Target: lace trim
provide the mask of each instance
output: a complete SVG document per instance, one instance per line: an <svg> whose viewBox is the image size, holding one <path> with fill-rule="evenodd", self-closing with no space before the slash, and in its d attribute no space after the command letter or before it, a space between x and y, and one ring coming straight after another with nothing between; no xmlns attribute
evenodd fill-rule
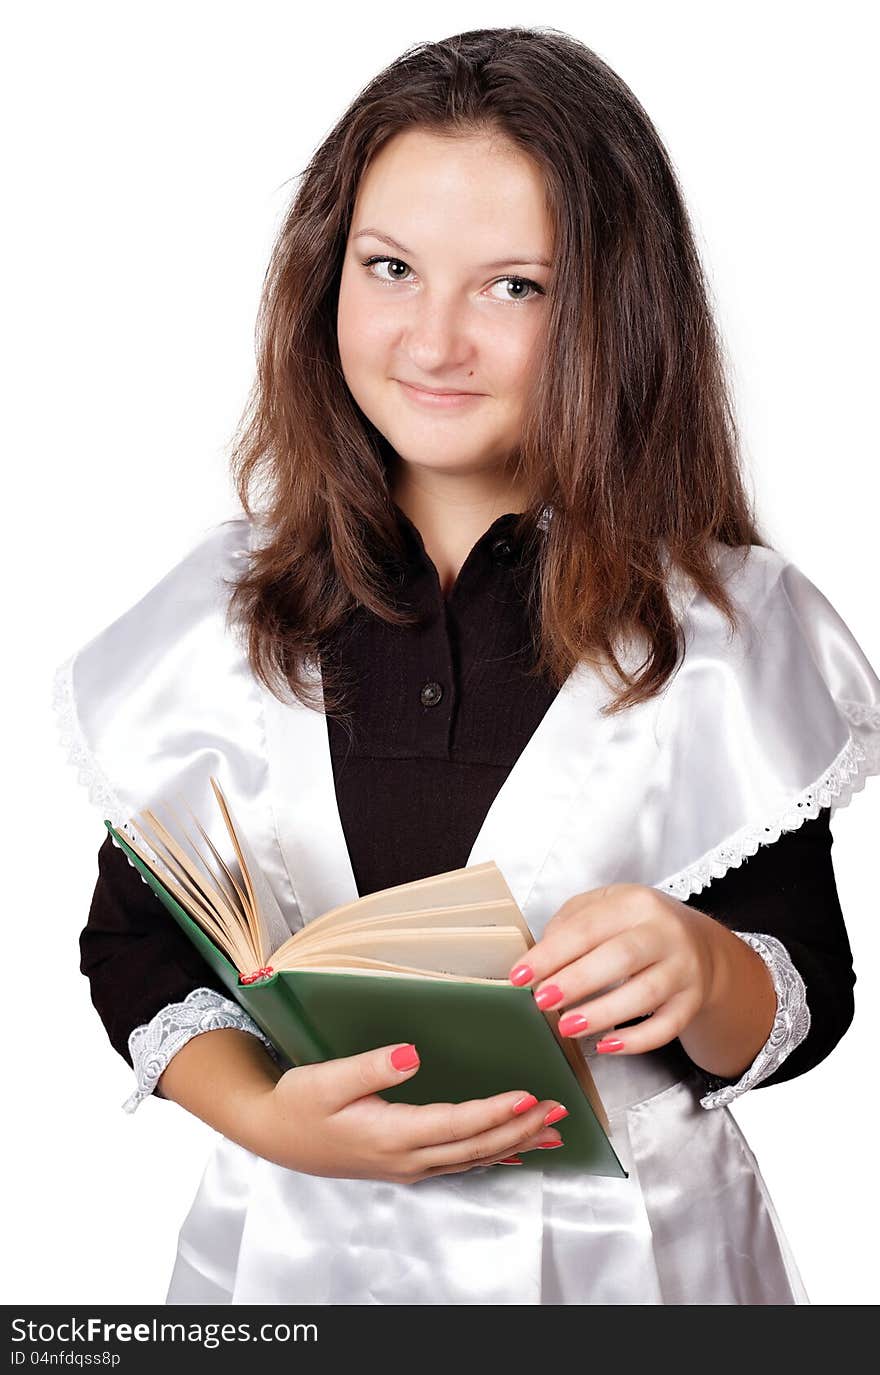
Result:
<svg viewBox="0 0 880 1375"><path fill-rule="evenodd" d="M202 987L191 991L182 1002L171 1004L160 1010L148 1023L134 1029L129 1037L128 1043L137 1085L134 1091L122 1105L125 1112L133 1113L144 1099L152 1094L161 1075L174 1055L194 1036L213 1029L232 1028L250 1032L262 1040L276 1061L278 1056L273 1045L240 1005L213 989Z"/></svg>
<svg viewBox="0 0 880 1375"><path fill-rule="evenodd" d="M752 1063L736 1083L724 1085L700 1098L701 1106L708 1109L725 1106L773 1074L790 1054L805 1038L812 1023L806 999L806 989L802 977L792 962L785 946L772 935L734 931L762 957L771 974L777 998L777 1009L770 1035Z"/></svg>
<svg viewBox="0 0 880 1375"><path fill-rule="evenodd" d="M78 782L87 788L89 801L100 809L103 816L120 830L125 825L127 818L114 791L85 741L77 714L73 684L73 665L76 658L75 653L56 670L52 686L52 708L55 715L61 746L66 753L68 762L76 769Z"/></svg>
<svg viewBox="0 0 880 1375"><path fill-rule="evenodd" d="M871 707L864 704L841 699L837 704L850 724L874 734L866 734L861 742L866 753L865 773L870 773L880 769L880 707Z"/></svg>
<svg viewBox="0 0 880 1375"><path fill-rule="evenodd" d="M837 705L851 725L875 732L861 740L852 735L829 768L815 783L801 792L783 814L758 825L749 825L705 854L702 858L656 886L660 890L682 901L704 889L716 878L722 878L730 868L739 867L745 858L755 855L760 845L775 843L784 831L796 830L808 819L815 819L823 807L844 808L863 787L869 775L880 773L880 709L846 701L838 701Z"/></svg>

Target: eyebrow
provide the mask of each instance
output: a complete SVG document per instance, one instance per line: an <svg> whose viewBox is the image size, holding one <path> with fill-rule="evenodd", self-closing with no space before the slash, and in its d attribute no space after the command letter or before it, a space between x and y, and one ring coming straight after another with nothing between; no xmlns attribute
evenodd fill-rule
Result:
<svg viewBox="0 0 880 1375"><path fill-rule="evenodd" d="M514 255L480 265L481 270L488 270L513 265L525 265L532 266L537 265L549 268L553 265L545 258L537 255L532 256L525 255ZM374 228L366 227L352 235L353 240L368 236L376 238L395 249L402 254L409 255L413 252L389 235L383 233Z"/></svg>

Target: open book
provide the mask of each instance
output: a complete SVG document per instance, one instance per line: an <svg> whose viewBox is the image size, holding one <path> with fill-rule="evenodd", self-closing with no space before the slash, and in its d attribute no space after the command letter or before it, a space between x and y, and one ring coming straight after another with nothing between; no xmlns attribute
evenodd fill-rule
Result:
<svg viewBox="0 0 880 1375"><path fill-rule="evenodd" d="M525 1151L522 1164L544 1169L574 1168L594 1174L628 1177L610 1142L608 1119L581 1048L558 1031L559 1012L539 1010L530 989L512 986L507 973L535 941L498 866L490 861L393 887L330 910L292 933L216 778L210 780L232 848L227 863L197 817L189 813L199 840L176 818L171 829L150 809L128 821L126 835L105 821L109 833L224 984L291 1066L356 1054L379 1045L412 1041L420 1052L421 1068L407 1081L381 1092L388 1101L417 1103L461 1101L519 1088L563 1103L569 1111L560 1128L564 1146L556 1152Z"/></svg>

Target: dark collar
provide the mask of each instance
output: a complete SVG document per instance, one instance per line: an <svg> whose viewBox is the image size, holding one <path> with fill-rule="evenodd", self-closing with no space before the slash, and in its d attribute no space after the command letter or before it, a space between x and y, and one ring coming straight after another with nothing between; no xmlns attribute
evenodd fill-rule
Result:
<svg viewBox="0 0 880 1375"><path fill-rule="evenodd" d="M485 550L495 562L507 566L523 562L527 556L528 542L517 536L516 527L520 519L520 513L510 512L498 516L478 539L467 557L471 559L482 556ZM404 540L408 564L412 568L424 568L428 566L429 560L420 531L397 503L391 502L399 530Z"/></svg>

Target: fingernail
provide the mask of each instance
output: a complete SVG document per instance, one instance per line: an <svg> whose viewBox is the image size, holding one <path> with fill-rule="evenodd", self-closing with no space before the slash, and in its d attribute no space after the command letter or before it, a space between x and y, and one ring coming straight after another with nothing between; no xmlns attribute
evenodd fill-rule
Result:
<svg viewBox="0 0 880 1375"><path fill-rule="evenodd" d="M419 1065L420 1060L414 1044L408 1044L394 1050L391 1055L391 1061L395 1068L399 1070L407 1070Z"/></svg>
<svg viewBox="0 0 880 1375"><path fill-rule="evenodd" d="M518 1100L514 1105L512 1111L516 1114L520 1114L526 1111L537 1103L538 1099L533 1095L529 1094Z"/></svg>
<svg viewBox="0 0 880 1375"><path fill-rule="evenodd" d="M544 1125L549 1125L568 1115L568 1111L563 1105L559 1105L548 1111L544 1119Z"/></svg>
<svg viewBox="0 0 880 1375"><path fill-rule="evenodd" d="M622 1050L624 1044L621 1040L612 1038L600 1041L596 1045L597 1052L612 1052Z"/></svg>
<svg viewBox="0 0 880 1375"><path fill-rule="evenodd" d="M519 1164L523 1163L520 1157L516 1156L505 1158L495 1163L497 1164Z"/></svg>
<svg viewBox="0 0 880 1375"><path fill-rule="evenodd" d="M588 1020L579 1014L571 1013L560 1019L559 1025L559 1029L562 1034L567 1035L577 1034L584 1031L588 1028Z"/></svg>
<svg viewBox="0 0 880 1375"><path fill-rule="evenodd" d="M563 1145L563 1141L549 1141L547 1142L542 1142L537 1144L537 1148L541 1149L546 1148L556 1148Z"/></svg>
<svg viewBox="0 0 880 1375"><path fill-rule="evenodd" d="M561 989L556 984L548 984L534 994L534 1001L541 1010L554 1006L562 1000L564 995Z"/></svg>
<svg viewBox="0 0 880 1375"><path fill-rule="evenodd" d="M533 971L526 963L515 967L510 973L509 978L514 985L521 986L530 982L534 975Z"/></svg>

